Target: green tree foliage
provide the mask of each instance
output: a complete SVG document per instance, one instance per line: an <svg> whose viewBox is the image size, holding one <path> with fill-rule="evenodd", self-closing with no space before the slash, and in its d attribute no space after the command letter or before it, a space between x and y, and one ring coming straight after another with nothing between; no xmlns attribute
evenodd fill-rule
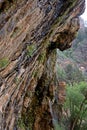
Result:
<svg viewBox="0 0 87 130"><path fill-rule="evenodd" d="M77 83L85 80L85 78L83 74L82 75L82 70L81 72L77 66L73 66L72 64L69 64L64 68L60 66L57 66L57 72L58 78L61 82L61 80L67 82L69 84L73 84L75 81Z"/></svg>
<svg viewBox="0 0 87 130"><path fill-rule="evenodd" d="M65 122L68 122L65 124L68 124L68 126L66 126L66 129L73 130L87 130L87 82L79 82L81 83L76 84L78 83L73 84L73 87L72 85L68 86L70 85L67 86L66 95L66 101L64 105L64 108L66 115L64 118Z"/></svg>
<svg viewBox="0 0 87 130"><path fill-rule="evenodd" d="M75 82L77 83L83 81L84 81L85 78L84 77L82 73L78 68L77 66L73 66L72 64L68 64L65 68L66 77L66 81L69 83L73 83L72 84Z"/></svg>

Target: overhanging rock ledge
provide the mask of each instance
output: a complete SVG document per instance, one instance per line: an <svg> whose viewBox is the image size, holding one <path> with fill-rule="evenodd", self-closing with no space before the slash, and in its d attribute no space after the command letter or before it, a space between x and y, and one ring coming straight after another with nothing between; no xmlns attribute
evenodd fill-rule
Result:
<svg viewBox="0 0 87 130"><path fill-rule="evenodd" d="M29 129L30 130L52 130L53 128L52 122L52 118L51 114L49 110L49 100L53 100L55 95L56 87L57 89L56 78L55 66L56 60L56 48L59 48L61 50L65 50L71 46L71 41L74 39L79 28L79 15L83 14L85 1L83 0L25 0L0 0L0 130L20 130L24 128L25 130ZM22 128L19 127L22 126Z"/></svg>

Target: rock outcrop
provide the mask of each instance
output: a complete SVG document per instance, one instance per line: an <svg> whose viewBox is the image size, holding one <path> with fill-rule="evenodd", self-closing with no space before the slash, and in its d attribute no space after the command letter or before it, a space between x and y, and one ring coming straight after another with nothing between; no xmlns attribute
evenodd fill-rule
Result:
<svg viewBox="0 0 87 130"><path fill-rule="evenodd" d="M71 41L74 39L79 28L79 15L83 14L84 9L84 5L85 1L83 0L71 0L73 1L67 0L0 0L0 130L23 130L21 129L30 130L53 130L52 116L49 105L49 99L53 104L57 98L57 90L58 84L56 77L56 71L55 67L56 59L56 48L59 48L61 50L65 50L71 46Z"/></svg>

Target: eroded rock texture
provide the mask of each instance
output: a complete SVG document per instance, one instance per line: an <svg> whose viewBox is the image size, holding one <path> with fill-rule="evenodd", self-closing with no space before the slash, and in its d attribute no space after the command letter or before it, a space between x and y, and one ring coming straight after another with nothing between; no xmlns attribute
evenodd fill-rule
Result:
<svg viewBox="0 0 87 130"><path fill-rule="evenodd" d="M83 13L84 9L84 0L27 0L0 0L0 130L23 130L21 129L30 130L52 130L53 128L52 119L52 115L50 111L49 103L50 101L54 103L57 98L58 94L56 90L58 86L56 78L56 71L55 67L56 61L56 48L59 48L61 50L65 50L71 46L71 41L74 39L79 28L79 21L78 16Z"/></svg>

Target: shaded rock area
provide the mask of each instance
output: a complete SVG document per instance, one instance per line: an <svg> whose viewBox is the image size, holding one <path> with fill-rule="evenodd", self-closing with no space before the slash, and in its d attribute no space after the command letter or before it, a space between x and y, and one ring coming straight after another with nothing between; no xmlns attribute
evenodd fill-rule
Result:
<svg viewBox="0 0 87 130"><path fill-rule="evenodd" d="M52 116L49 105L49 100L54 103L57 99L58 95L57 90L58 86L58 82L56 76L56 71L55 67L56 59L56 47L63 51L71 46L71 41L74 39L79 28L79 15L83 14L84 9L84 5L85 1L83 0L72 0L74 1L66 0L9 0L0 0L0 130L45 130L50 130L54 129L52 121ZM54 109L55 111L55 106Z"/></svg>

